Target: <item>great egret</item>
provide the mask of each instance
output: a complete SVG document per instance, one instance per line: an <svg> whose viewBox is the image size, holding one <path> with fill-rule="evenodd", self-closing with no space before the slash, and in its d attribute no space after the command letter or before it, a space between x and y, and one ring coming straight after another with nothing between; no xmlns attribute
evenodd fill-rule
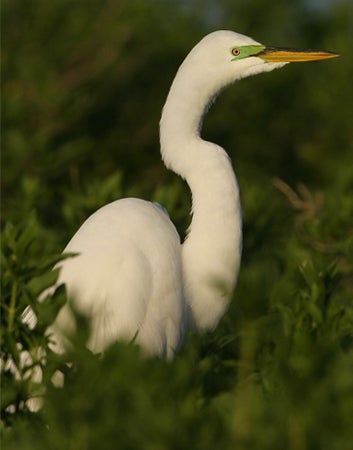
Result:
<svg viewBox="0 0 353 450"><path fill-rule="evenodd" d="M147 353L171 358L182 344L186 330L190 327L200 331L213 329L227 309L236 281L241 258L242 236L241 209L237 182L230 159L222 148L199 137L202 121L209 105L223 88L242 78L282 67L289 62L328 59L339 55L327 52L266 47L249 37L230 31L216 31L203 38L192 50L179 68L164 106L160 124L161 155L166 166L187 181L192 194L192 220L185 241L181 244L178 234L168 215L159 205L136 198L121 199L104 206L88 218L70 241L64 251L79 254L60 263L61 270L58 283L65 283L70 297L76 310L88 316L91 321L91 333L88 345L93 351L101 351L117 339L136 340ZM73 316L69 307L64 305L58 316L56 330L64 333L75 328Z"/></svg>

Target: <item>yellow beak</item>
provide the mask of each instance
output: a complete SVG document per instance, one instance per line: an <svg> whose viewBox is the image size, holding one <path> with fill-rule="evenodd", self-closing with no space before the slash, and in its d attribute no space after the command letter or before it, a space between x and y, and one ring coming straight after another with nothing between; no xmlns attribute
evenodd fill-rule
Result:
<svg viewBox="0 0 353 450"><path fill-rule="evenodd" d="M255 56L262 58L267 62L302 62L327 59L334 58L340 55L336 53L323 51L305 50L284 48L270 47L267 47Z"/></svg>

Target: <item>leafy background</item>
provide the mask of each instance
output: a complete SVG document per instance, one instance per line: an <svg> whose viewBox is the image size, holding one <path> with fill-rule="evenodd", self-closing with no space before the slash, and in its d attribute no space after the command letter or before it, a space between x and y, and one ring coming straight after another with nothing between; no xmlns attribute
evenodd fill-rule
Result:
<svg viewBox="0 0 353 450"><path fill-rule="evenodd" d="M353 441L353 261L352 78L353 4L349 1L279 0L269 1L161 0L4 0L2 7L2 95L3 118L2 147L2 367L2 410L1 431L4 448L11 449L117 449L235 449L350 449ZM84 318L71 353L65 359L51 352L46 331L66 297L61 288L39 305L37 299L40 292L54 282L56 274L51 271L68 239L95 209L119 197L136 196L157 201L167 208L182 237L189 222L190 194L184 182L164 168L158 152L158 123L163 102L177 67L193 45L205 34L216 29L232 29L271 45L326 49L341 53L340 59L293 66L244 81L223 93L206 118L203 135L227 149L234 163L241 188L244 213L244 251L240 277L231 307L215 332L200 336L190 335L182 352L171 362L142 358L134 345L116 344L103 355L93 355L84 348L87 326ZM36 311L39 321L32 330L20 320L28 304ZM27 399L45 393L41 411L31 412ZM59 390L50 383L54 371L65 373L65 386ZM21 362L19 349L27 351L32 358ZM32 379L33 372L39 372L41 377Z"/></svg>

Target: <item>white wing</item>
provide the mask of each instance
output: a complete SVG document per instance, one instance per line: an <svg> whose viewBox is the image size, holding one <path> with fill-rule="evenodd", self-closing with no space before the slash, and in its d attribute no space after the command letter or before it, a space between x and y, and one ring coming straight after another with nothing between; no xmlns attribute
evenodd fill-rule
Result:
<svg viewBox="0 0 353 450"><path fill-rule="evenodd" d="M68 244L64 252L72 252L80 254L61 263L61 271L58 282L66 283L69 295L76 309L91 318L91 336L88 346L95 351L102 351L108 345L118 339L132 340L136 335L136 340L148 353L171 357L181 345L186 326L186 313L183 286L180 239L174 226L167 215L155 204L139 199L130 198L116 201L103 207L89 217ZM57 327L66 332L73 328L73 317L67 305L59 313Z"/></svg>

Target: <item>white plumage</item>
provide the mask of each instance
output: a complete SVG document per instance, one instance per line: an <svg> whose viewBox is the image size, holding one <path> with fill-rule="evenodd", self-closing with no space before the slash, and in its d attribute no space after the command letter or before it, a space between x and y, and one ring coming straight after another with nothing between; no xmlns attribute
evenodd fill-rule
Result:
<svg viewBox="0 0 353 450"><path fill-rule="evenodd" d="M236 282L240 263L242 242L241 211L238 186L231 162L225 151L215 144L202 140L200 136L202 121L209 105L223 88L244 77L272 70L292 61L329 58L334 55L322 52L304 52L267 48L250 38L230 31L218 31L207 36L197 44L184 61L176 75L163 110L160 126L161 153L166 166L185 179L192 193L192 219L186 240L182 245L174 226L165 212L158 205L134 198L118 200L101 208L86 221L70 241L64 251L79 254L60 263L61 271L58 283L66 283L69 296L77 310L91 318L91 334L88 346L95 351L102 351L117 339L130 340L134 338L148 354L172 357L181 345L188 326L201 331L215 328L227 308ZM59 313L55 329L58 336L76 328L72 314L67 304Z"/></svg>
<svg viewBox="0 0 353 450"><path fill-rule="evenodd" d="M62 265L59 281L67 284L69 296L74 299L75 308L80 312L92 318L92 333L88 346L95 351L101 351L118 338L130 340L136 336L136 340L155 353L163 355L171 355L174 350L178 349L185 332L186 315L184 298L180 240L175 228L167 215L157 205L140 199L130 198L116 201L103 207L93 214L81 227L66 247L65 252L78 252L79 256L67 259ZM60 312L58 319L59 326L73 328L72 315L67 307Z"/></svg>

